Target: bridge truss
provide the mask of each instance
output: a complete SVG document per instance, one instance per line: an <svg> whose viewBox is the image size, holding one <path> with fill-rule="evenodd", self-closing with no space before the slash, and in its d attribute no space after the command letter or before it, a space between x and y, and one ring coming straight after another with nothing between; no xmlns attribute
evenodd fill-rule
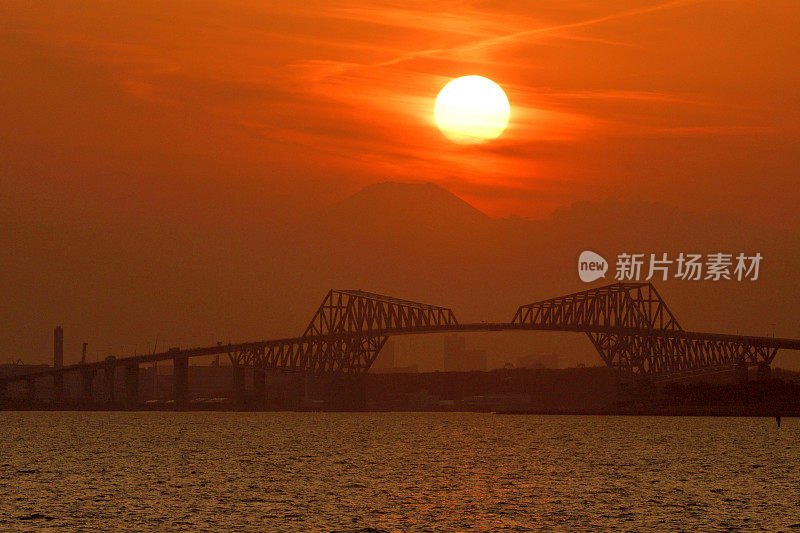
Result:
<svg viewBox="0 0 800 533"><path fill-rule="evenodd" d="M751 366L768 369L779 348L788 345L776 339L700 333L684 331L667 305L653 286L648 283L618 283L521 306L511 322L523 328L534 329L542 328L584 331L607 366L623 379L640 380L660 380L677 378L688 375L734 370L745 371Z"/></svg>
<svg viewBox="0 0 800 533"><path fill-rule="evenodd" d="M235 364L271 368L289 369L314 374L360 374L368 371L390 334L430 331L458 328L458 324L452 309L355 290L330 290L301 337L281 341L254 343L242 346L228 353Z"/></svg>
<svg viewBox="0 0 800 533"><path fill-rule="evenodd" d="M618 283L520 306L509 323L459 323L451 309L357 290L330 290L300 337L196 348L128 357L121 357L16 375L0 377L0 398L6 394L9 382L23 383L30 398L35 397L35 380L47 376L52 377L55 397L63 395L63 374L74 372L81 373L85 403L91 400L95 373L102 372L108 389L113 392L115 370L122 369L125 374L126 404L133 406L137 403L139 364L172 360L176 406L187 405L188 360L192 357L227 354L233 366L235 389L244 390L244 367L251 366L262 397L265 371L274 370L309 376L356 377L367 372L390 336L408 334L505 330L560 331L585 333L607 366L623 380L652 381L679 379L684 376L734 370L746 373L749 367L757 367L765 374L779 349L800 350L800 340L693 332L684 330L656 289L650 283Z"/></svg>

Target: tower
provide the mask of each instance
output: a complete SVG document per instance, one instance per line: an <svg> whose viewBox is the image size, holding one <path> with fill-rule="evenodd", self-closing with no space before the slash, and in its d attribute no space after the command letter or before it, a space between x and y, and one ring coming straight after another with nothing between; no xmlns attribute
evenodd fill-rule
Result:
<svg viewBox="0 0 800 533"><path fill-rule="evenodd" d="M54 368L61 368L63 365L63 329L61 326L57 326L54 330Z"/></svg>

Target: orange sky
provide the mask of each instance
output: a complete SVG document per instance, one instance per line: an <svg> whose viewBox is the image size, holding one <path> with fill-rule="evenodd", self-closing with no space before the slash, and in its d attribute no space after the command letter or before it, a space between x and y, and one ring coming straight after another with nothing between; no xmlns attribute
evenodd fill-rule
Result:
<svg viewBox="0 0 800 533"><path fill-rule="evenodd" d="M162 347L288 336L300 333L327 289L358 288L447 306L472 319L504 320L517 305L581 289L573 264L580 250L764 253L763 281L753 284L667 284L663 293L694 329L798 337L800 277L800 187L796 186L800 157L799 1L616 1L327 3L201 0L42 2L0 1L0 168L0 359L50 360L53 325L64 325L68 360L75 361L83 341L91 342L90 357L131 353L160 339ZM471 73L492 78L504 88L512 105L510 127L499 139L480 145L455 145L433 125L434 97L449 79ZM525 216L542 222L487 218L436 187L385 184L351 196L368 184L431 181L494 217Z"/></svg>
<svg viewBox="0 0 800 533"><path fill-rule="evenodd" d="M800 3L793 1L607 1L491 2L305 2L299 3L251 1L32 2L7 0L0 5L0 66L5 74L0 90L2 196L21 213L44 209L41 197L56 194L74 205L60 213L68 222L74 209L102 209L111 203L133 216L149 207L199 210L209 216L235 216L237 209L322 205L379 180L435 181L496 217L514 214L542 219L558 206L586 199L655 199L697 211L731 211L763 223L787 227L800 225L797 188L800 41L797 37ZM443 138L432 122L434 96L450 78L469 74L488 76L505 88L512 106L511 126L499 140L478 146L459 146Z"/></svg>

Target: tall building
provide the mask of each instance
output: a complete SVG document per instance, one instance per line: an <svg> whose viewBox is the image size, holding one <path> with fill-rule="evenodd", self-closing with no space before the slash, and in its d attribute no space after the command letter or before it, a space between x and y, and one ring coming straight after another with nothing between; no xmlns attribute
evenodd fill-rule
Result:
<svg viewBox="0 0 800 533"><path fill-rule="evenodd" d="M466 351L465 337L454 333L449 335L445 336L444 341L444 352L446 358L449 355L453 355L460 354Z"/></svg>
<svg viewBox="0 0 800 533"><path fill-rule="evenodd" d="M396 345L394 341L388 340L384 345L374 362L371 368L373 372L391 371L395 366Z"/></svg>
<svg viewBox="0 0 800 533"><path fill-rule="evenodd" d="M477 371L486 371L487 365L487 358L485 350L467 350L464 335L453 334L445 337L444 344L444 370L450 372Z"/></svg>
<svg viewBox="0 0 800 533"><path fill-rule="evenodd" d="M53 364L54 368L59 368L63 367L63 329L61 326L57 326L54 330L54 362Z"/></svg>

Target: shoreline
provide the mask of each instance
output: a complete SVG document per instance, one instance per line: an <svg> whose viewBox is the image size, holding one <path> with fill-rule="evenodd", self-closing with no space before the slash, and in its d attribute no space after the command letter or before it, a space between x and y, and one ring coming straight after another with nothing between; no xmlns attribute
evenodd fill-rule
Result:
<svg viewBox="0 0 800 533"><path fill-rule="evenodd" d="M176 410L171 404L155 406L143 406L133 409L118 408L100 405L91 407L71 406L1 406L0 411L9 412L171 412L308 412L321 413L325 412L336 413L478 413L500 415L557 416L641 416L664 417L727 417L772 418L779 416L783 418L800 417L800 409L758 408L739 406L695 406L659 408L610 408L591 410L569 409L510 409L502 410L480 409L398 409L394 408L336 409L312 408L265 408L246 406L240 408L218 405L191 405L184 409Z"/></svg>

